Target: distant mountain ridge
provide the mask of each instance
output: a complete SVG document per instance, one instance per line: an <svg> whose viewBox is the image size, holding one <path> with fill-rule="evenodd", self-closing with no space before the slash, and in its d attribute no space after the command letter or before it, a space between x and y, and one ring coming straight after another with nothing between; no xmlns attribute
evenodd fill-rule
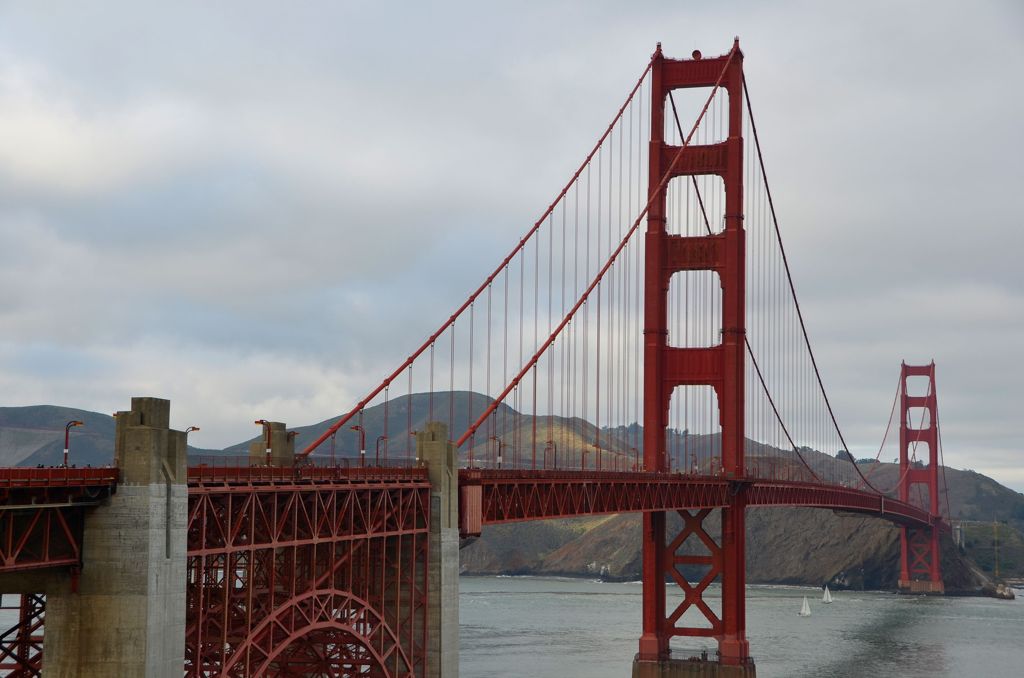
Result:
<svg viewBox="0 0 1024 678"><path fill-rule="evenodd" d="M748 521L748 572L751 581L846 584L889 588L896 571L898 531L886 522L867 517L838 516L826 511L777 508L750 510ZM633 578L639 575L639 531L636 514L488 527L481 538L461 551L463 570L474 573L536 573ZM65 422L78 418L86 423L72 432L71 462L80 466L111 464L113 457L114 419L109 415L65 407L41 405L24 407L0 407L0 465L53 465L61 463ZM333 454L338 458L358 457L358 434L349 427L360 423L365 430L368 457L374 458L378 437L393 462L415 454L415 442L410 434L432 419L453 423L455 438L493 401L482 394L465 392L401 395L387 403L368 408L335 434ZM994 566L994 546L977 524L998 521L1005 525L1002 576L1024 578L1024 551L1015 547L1024 540L1024 496L974 471L947 470L950 513L955 518L974 522L966 541L968 555L976 555L982 569L990 573ZM559 454L577 454L590 446L598 429L585 421L540 416L539 440L555 437L563 443ZM504 431L504 437L533 435L535 421L503 404L480 431ZM642 428L635 425L601 430L600 435L635 453L642 452ZM337 417L297 428L299 451L328 429ZM716 436L689 436L684 432L672 432L669 442L706 450L717 443ZM794 453L747 441L747 456L793 459ZM880 487L892 486L899 472L893 463L875 466L870 477ZM190 455L246 455L253 438L221 450L189 449ZM494 443L482 432L476 437L476 456L490 454ZM803 449L816 465L840 463L830 456ZM962 565L952 565L966 586L972 579ZM331 456L329 440L317 452L318 459Z"/></svg>
<svg viewBox="0 0 1024 678"><path fill-rule="evenodd" d="M115 427L114 416L75 408L49 405L16 407L0 407L0 466L50 466L62 463L65 428L67 421L78 420L84 422L84 426L76 427L71 431L69 463L79 466L101 466L113 463ZM189 454L209 453L210 451L189 446Z"/></svg>
<svg viewBox="0 0 1024 678"><path fill-rule="evenodd" d="M65 427L68 421L79 420L86 424L71 431L72 447L71 461L79 465L100 465L112 463L113 457L114 421L112 416L74 408L45 405L20 407L0 407L0 466L18 466L53 465L62 463Z"/></svg>

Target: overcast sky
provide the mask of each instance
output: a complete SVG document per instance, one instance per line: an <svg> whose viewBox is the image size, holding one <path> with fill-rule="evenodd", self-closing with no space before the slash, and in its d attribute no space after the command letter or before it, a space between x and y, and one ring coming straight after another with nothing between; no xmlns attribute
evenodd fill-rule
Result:
<svg viewBox="0 0 1024 678"><path fill-rule="evenodd" d="M171 398L173 426L201 425L194 444L217 448L252 436L254 417L309 424L348 409L365 388L404 358L493 267L547 206L604 127L660 40L669 56L724 53L738 34L783 232L819 361L845 435L858 455L878 448L901 361L938 363L938 392L947 461L1024 490L1021 414L1024 409L1024 93L1024 4L1008 2L727 3L649 2L381 3L377 2L231 3L4 3L0 9L0 405L59 404L106 412L126 408L132 394Z"/></svg>

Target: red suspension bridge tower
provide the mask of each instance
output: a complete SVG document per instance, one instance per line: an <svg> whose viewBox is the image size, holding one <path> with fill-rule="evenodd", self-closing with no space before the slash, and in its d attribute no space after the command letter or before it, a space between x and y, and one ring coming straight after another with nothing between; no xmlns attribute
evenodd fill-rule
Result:
<svg viewBox="0 0 1024 678"><path fill-rule="evenodd" d="M743 139L742 135L743 59L737 40L728 55L705 59L696 51L692 59L678 60L662 57L660 44L652 60L651 127L646 244L644 330L644 470L667 472L666 433L673 390L680 386L711 386L717 396L721 441L721 474L738 480L731 486L731 504L721 510L721 532L715 540L704 525L712 510L679 511L684 528L668 541L666 512L645 512L643 522L643 629L633 676L662 676L672 670L669 643L672 636L709 637L718 639L720 665L736 667L733 675L754 675L745 628L745 533L746 485L740 481L744 474L745 234L743 224ZM722 305L721 342L705 349L668 346L668 295L672 274L685 271L714 271L720 280ZM664 140L666 104L672 90L686 88L712 88L728 92L727 137L722 143L669 145ZM672 178L715 174L724 181L725 207L724 231L704 236L671 235L666 225L666 186ZM721 585L721 611L718 615L703 598L710 584L717 579ZM666 578L682 588L683 600L672 611L666 607ZM689 581L679 566L707 567L706 574L697 581ZM684 555L683 548L687 542L699 542L708 555Z"/></svg>
<svg viewBox="0 0 1024 678"><path fill-rule="evenodd" d="M899 499L904 502L910 502L911 491L914 486L923 486L927 492L929 514L939 516L939 465L937 406L935 383L935 362L921 366L901 365L900 390L900 454ZM900 588L916 593L944 593L944 588L940 568L939 528L934 527L902 527L901 532L901 571L899 583ZM911 451L923 443L928 447L928 465L924 468L912 466ZM908 380L913 377L927 378L927 393L912 395L908 391ZM916 429L912 420L921 410Z"/></svg>

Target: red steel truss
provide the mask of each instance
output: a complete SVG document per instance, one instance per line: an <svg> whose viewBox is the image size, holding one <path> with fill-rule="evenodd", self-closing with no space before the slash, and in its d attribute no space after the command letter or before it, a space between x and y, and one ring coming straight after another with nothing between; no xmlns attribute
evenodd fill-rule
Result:
<svg viewBox="0 0 1024 678"><path fill-rule="evenodd" d="M26 678L39 676L41 671L43 646L43 627L45 608L45 596L41 594L3 594L0 610L17 612L19 619L15 625L0 634L0 670L6 678ZM14 601L14 605L8 605L9 601Z"/></svg>
<svg viewBox="0 0 1024 678"><path fill-rule="evenodd" d="M324 475L304 468L272 479L258 469L221 469L220 474L190 469L186 652L186 676L251 676L362 675L396 677L423 675L426 658L426 610L429 514L429 483L423 469L378 470L373 474L358 472L347 478L332 471L333 480L305 479L299 476Z"/></svg>
<svg viewBox="0 0 1024 678"><path fill-rule="evenodd" d="M59 567L70 568L74 582L81 560L83 512L116 490L118 475L117 468L0 468L0 574ZM21 678L41 675L45 596L41 593L11 595L4 594L0 609L17 611L18 621L0 634L0 671L6 676ZM10 600L17 601L16 605L7 605Z"/></svg>
<svg viewBox="0 0 1024 678"><path fill-rule="evenodd" d="M64 501L98 497L104 491L109 493L117 485L119 470L113 467L85 468L73 468L55 467L49 468L9 467L0 469L0 499L6 504L17 503L21 500L40 501Z"/></svg>
<svg viewBox="0 0 1024 678"><path fill-rule="evenodd" d="M775 481L754 478L739 479L681 474L496 470L464 469L460 472L460 532L465 536L478 535L483 525L533 520L644 511L690 511L728 507L739 490L745 493L748 506L768 507L775 506L806 507L875 515L912 529L930 529L940 519L922 508L877 494L851 488L803 482ZM702 531L692 528L685 535L699 537Z"/></svg>
<svg viewBox="0 0 1024 678"><path fill-rule="evenodd" d="M5 573L52 567L77 567L80 563L82 511L116 490L118 469L104 468L0 468L0 573Z"/></svg>
<svg viewBox="0 0 1024 678"><path fill-rule="evenodd" d="M66 566L77 567L80 563L80 549L82 525L81 508L64 508L53 504L33 509L3 510L0 514L0 573L15 572L33 569Z"/></svg>
<svg viewBox="0 0 1024 678"><path fill-rule="evenodd" d="M935 383L935 365L933 361L930 365L916 366L901 363L900 392L900 468L899 499L909 503L913 486L923 487L927 490L929 511L933 515L939 515L939 464L937 406ZM901 532L901 570L899 583L901 588L941 593L944 589L940 570L939 529L929 527L904 527ZM922 444L927 445L928 463L925 467L913 467L911 460L911 447L916 448ZM927 390L926 394L908 395L908 379L915 376L927 378ZM920 423L921 428L912 428L914 410L923 409L927 415L927 424Z"/></svg>
<svg viewBox="0 0 1024 678"><path fill-rule="evenodd" d="M687 479L681 483L681 476L669 474L596 472L488 470L462 469L459 476L460 500L460 531L464 536L480 534L481 525L530 520L693 507L720 507L728 504L729 482L718 478Z"/></svg>

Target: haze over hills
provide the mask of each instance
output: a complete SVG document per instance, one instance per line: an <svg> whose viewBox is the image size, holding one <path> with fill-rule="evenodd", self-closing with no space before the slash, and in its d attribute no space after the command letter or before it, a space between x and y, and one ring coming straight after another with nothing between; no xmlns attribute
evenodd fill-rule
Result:
<svg viewBox="0 0 1024 678"><path fill-rule="evenodd" d="M898 531L885 521L863 516L842 516L821 510L774 508L748 512L748 576L750 581L845 585L890 588L895 585ZM529 573L638 578L640 565L639 517L634 514L489 527L461 552L462 568L467 573ZM642 428L636 425L600 430L579 418L543 417L534 419L502 404L478 432L473 450L479 464L494 464L495 442L489 436L498 434L509 464L514 447L527 460L536 450L539 465L550 461L557 446L561 467L578 464L581 452L595 453L594 441L599 439L606 469L616 462L627 469L642 450ZM114 422L112 416L71 408L44 405L0 408L0 465L56 465L62 460L64 424L74 418L86 423L72 432L71 459L77 465L103 465L113 461ZM358 435L348 427L359 422L365 429L369 460L373 459L378 438L393 464L415 455L415 442L408 432L420 429L429 420L453 421L454 436L459 436L492 401L482 394L463 392L399 396L388 403L370 407L336 434L333 453L339 458L358 458ZM966 551L987 573L994 569L994 549L985 527L995 521L1003 523L1001 576L1024 578L1024 496L976 472L946 469L949 509L953 518L968 521ZM720 436L673 431L669 436L669 448L687 450L684 458L704 469L711 467ZM798 464L795 453L747 440L748 463ZM958 585L969 588L978 584L968 565L956 559L954 547L947 547L946 570ZM860 464L876 487L892 487L899 473L895 464ZM299 450L322 434L337 419L297 427ZM805 449L800 452L820 472L849 465L831 456ZM221 450L189 449L190 455L245 455L253 438ZM330 440L317 451L317 458L331 457ZM468 443L459 452L464 461L471 451Z"/></svg>
<svg viewBox="0 0 1024 678"><path fill-rule="evenodd" d="M111 463L113 458L114 418L108 415L72 408L44 405L20 407L0 407L0 466L20 466L53 465L62 463L65 428L67 422L73 420L83 421L85 425L74 429L72 433L74 454L70 462L82 465L102 465Z"/></svg>
<svg viewBox="0 0 1024 678"><path fill-rule="evenodd" d="M101 466L113 463L115 425L114 418L110 415L73 408L48 405L18 407L0 407L0 466L46 466L62 464L65 426L68 421L81 420L85 426L76 427L71 431L69 463L79 466ZM189 446L189 455L211 452Z"/></svg>

